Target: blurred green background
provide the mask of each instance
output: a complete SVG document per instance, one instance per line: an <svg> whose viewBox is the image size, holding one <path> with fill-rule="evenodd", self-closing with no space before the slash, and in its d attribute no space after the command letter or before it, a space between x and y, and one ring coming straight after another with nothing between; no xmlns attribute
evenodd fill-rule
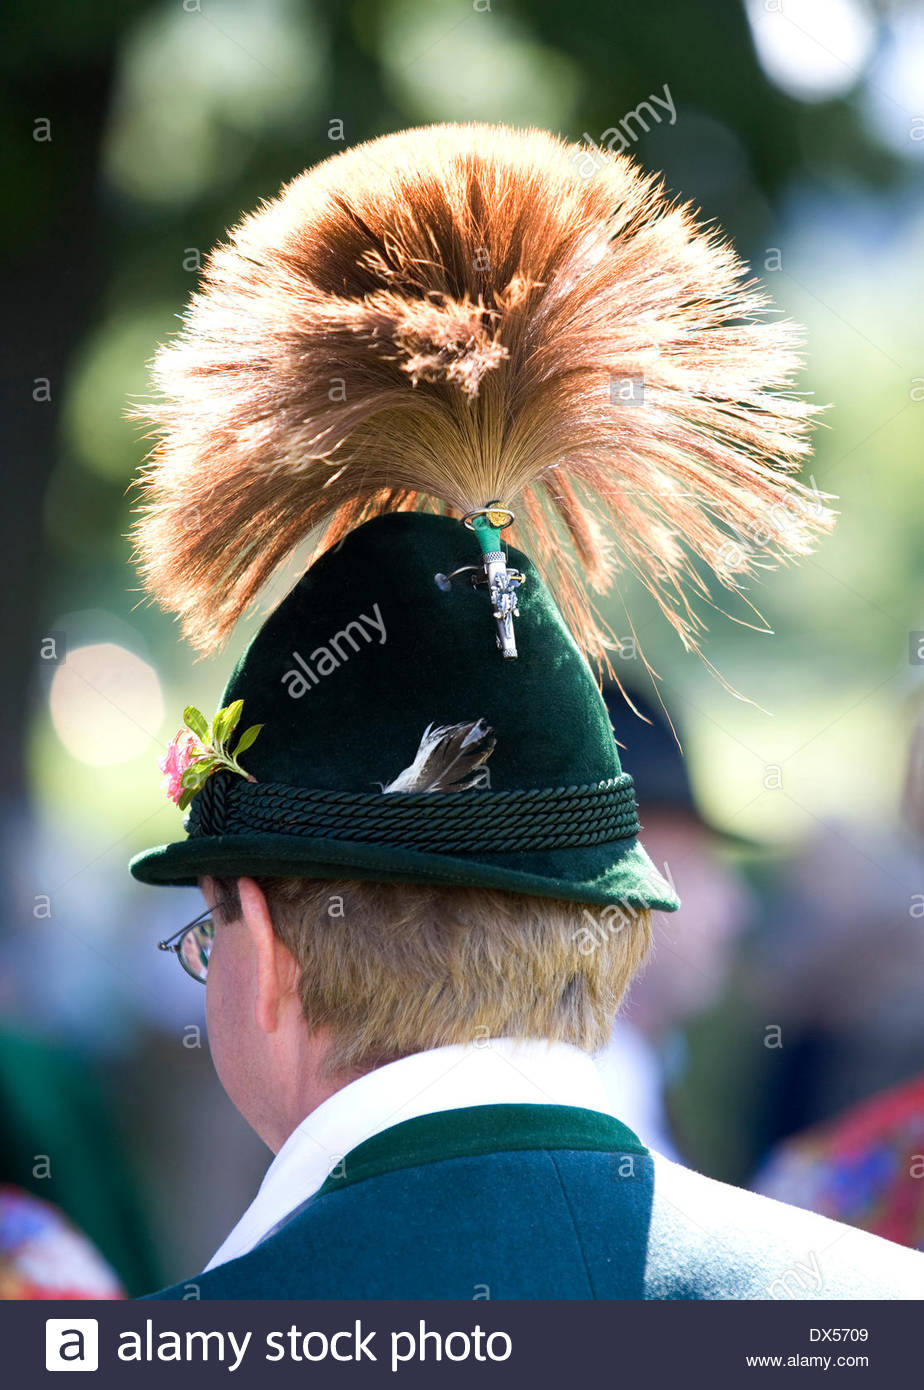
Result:
<svg viewBox="0 0 924 1390"><path fill-rule="evenodd" d="M847 854L883 863L874 835L900 829L900 802L921 688L912 635L924 625L924 551L920 507L924 372L920 309L924 284L924 12L916 4L841 0L654 0L648 4L495 0L127 0L119 7L50 4L15 4L3 63L5 349L4 619L2 785L5 837L1 996L6 1024L84 1057L123 1134L108 1161L137 1175L137 1227L154 1226L153 1254L139 1270L85 1211L74 1209L134 1285L198 1268L246 1202L267 1157L232 1114L208 1068L197 989L152 947L199 906L196 894L133 886L124 867L132 852L176 835L180 817L162 795L157 764L187 702L213 709L233 660L255 627L246 620L221 658L195 663L168 619L142 602L129 558L130 484L147 447L124 417L127 400L146 391L146 361L176 324L205 253L240 216L301 170L347 145L413 124L469 119L540 125L579 141L619 127L632 154L727 231L783 309L808 327L804 389L827 406L810 475L842 513L836 531L802 567L773 574L751 594L775 637L713 613L707 653L739 699L677 643L645 598L627 581L607 615L622 636L627 605L670 707L682 720L695 789L714 821L771 847L747 872L761 902L770 901L786 857L832 823ZM764 1023L735 990L687 1031L690 1060L674 1103L694 1159L720 1177L743 1178L774 1130L750 1115ZM225 1180L216 1170L216 1131L237 1155ZM55 1134L46 1141L67 1169L69 1143ZM669 92L674 122L649 98Z"/></svg>

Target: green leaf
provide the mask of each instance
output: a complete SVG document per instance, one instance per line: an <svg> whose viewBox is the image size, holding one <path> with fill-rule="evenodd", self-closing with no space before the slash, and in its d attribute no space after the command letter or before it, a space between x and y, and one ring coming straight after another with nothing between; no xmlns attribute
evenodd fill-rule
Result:
<svg viewBox="0 0 924 1390"><path fill-rule="evenodd" d="M199 789L207 779L215 765L213 760L202 760L193 764L185 770L180 779L181 786L185 788Z"/></svg>
<svg viewBox="0 0 924 1390"><path fill-rule="evenodd" d="M218 711L212 723L212 742L216 747L224 745L239 722L243 707L243 699L234 702L226 708Z"/></svg>
<svg viewBox="0 0 924 1390"><path fill-rule="evenodd" d="M208 743L209 737L209 729L207 720L201 712L195 707L190 705L184 709L184 724L204 743Z"/></svg>
<svg viewBox="0 0 924 1390"><path fill-rule="evenodd" d="M233 752L233 757L237 758L239 754L252 746L264 726L262 723L248 727L242 734Z"/></svg>
<svg viewBox="0 0 924 1390"><path fill-rule="evenodd" d="M194 789L187 789L182 792L177 804L180 810L186 810L191 802L192 798L195 793Z"/></svg>

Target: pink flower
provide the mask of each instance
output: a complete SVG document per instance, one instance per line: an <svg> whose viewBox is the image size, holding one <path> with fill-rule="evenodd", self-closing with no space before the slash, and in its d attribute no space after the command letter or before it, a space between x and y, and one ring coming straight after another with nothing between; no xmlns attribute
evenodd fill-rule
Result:
<svg viewBox="0 0 924 1390"><path fill-rule="evenodd" d="M183 792L181 781L183 774L196 759L201 756L204 750L198 738L188 729L182 728L168 747L166 755L159 763L160 770L164 773L163 789L174 803L178 803Z"/></svg>

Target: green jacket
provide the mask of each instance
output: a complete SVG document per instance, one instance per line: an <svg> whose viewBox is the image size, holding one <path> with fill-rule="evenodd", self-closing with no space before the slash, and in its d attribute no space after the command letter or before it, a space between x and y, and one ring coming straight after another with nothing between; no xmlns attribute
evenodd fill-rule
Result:
<svg viewBox="0 0 924 1390"><path fill-rule="evenodd" d="M518 1104L480 1106L425 1115L394 1126L353 1149L321 1188L248 1254L153 1296L159 1299L766 1299L924 1298L924 1256L819 1216L722 1184L649 1153L628 1128L600 1112L562 1106Z"/></svg>

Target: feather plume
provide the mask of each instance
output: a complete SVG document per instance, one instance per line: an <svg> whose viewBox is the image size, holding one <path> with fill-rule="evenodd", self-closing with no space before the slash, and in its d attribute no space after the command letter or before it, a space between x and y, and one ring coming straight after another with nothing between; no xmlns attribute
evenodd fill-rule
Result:
<svg viewBox="0 0 924 1390"><path fill-rule="evenodd" d="M497 741L492 730L480 719L450 726L435 727L431 724L425 730L413 762L391 782L382 786L383 793L464 791L479 785L485 776L481 770L493 751Z"/></svg>
<svg viewBox="0 0 924 1390"><path fill-rule="evenodd" d="M732 590L765 566L805 554L832 519L823 500L793 476L806 455L813 407L792 389L800 361L800 330L771 314L771 303L718 232L703 226L627 157L569 144L543 132L474 125L434 127L387 136L338 155L304 174L238 226L210 258L179 335L159 350L154 363L155 397L133 413L151 422L157 442L143 475L135 544L148 592L180 616L185 634L203 652L216 648L283 559L310 533L323 550L364 519L397 508L463 513L496 499L518 511L510 539L537 561L577 639L598 656L609 642L592 602L628 568L647 586L687 647L697 649L703 624L694 604L711 598L703 567Z"/></svg>

